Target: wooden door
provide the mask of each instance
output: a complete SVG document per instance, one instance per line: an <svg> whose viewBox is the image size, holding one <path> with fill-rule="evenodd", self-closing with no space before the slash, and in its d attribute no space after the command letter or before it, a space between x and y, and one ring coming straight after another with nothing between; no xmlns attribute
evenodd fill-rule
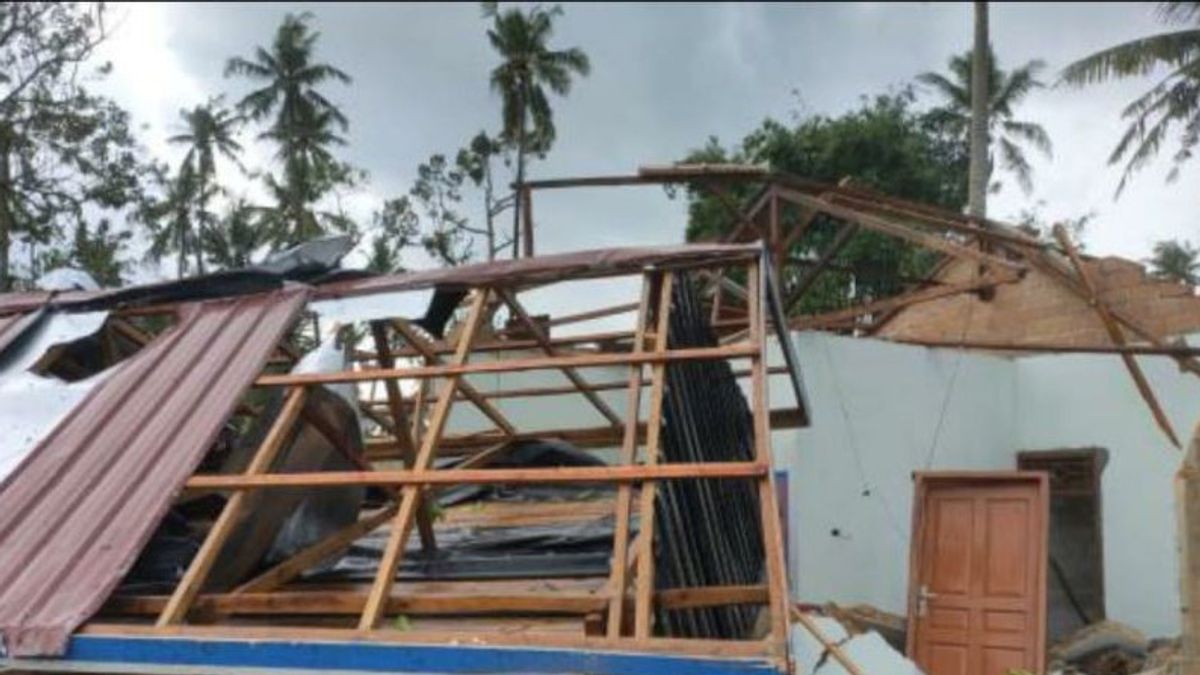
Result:
<svg viewBox="0 0 1200 675"><path fill-rule="evenodd" d="M908 653L929 675L1006 675L1010 669L1024 669L1035 673L1043 670L1045 635L1045 598L1048 486L1044 472L983 472L979 473L917 473L910 573Z"/></svg>

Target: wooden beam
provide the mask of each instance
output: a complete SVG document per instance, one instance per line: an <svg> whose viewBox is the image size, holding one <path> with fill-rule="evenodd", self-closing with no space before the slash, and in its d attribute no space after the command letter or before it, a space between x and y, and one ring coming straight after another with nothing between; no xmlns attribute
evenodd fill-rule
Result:
<svg viewBox="0 0 1200 675"><path fill-rule="evenodd" d="M785 316L791 313L818 278L825 270L826 265L844 248L858 231L859 227L852 223L845 223L832 240L822 252L811 268L807 269L797 281L789 292L792 297L787 301L784 311Z"/></svg>
<svg viewBox="0 0 1200 675"><path fill-rule="evenodd" d="M655 535L655 504L658 485L653 481L646 481L641 486L640 493L638 555L635 585L634 638L648 638L651 631L655 557L653 553L653 546ZM648 406L647 435L644 458L645 468L652 469L679 465L659 465L663 402L665 389L666 363L660 360L652 365L650 398ZM656 321L654 337L654 354L661 355L667 353L674 274L664 273L661 278L656 306Z"/></svg>
<svg viewBox="0 0 1200 675"><path fill-rule="evenodd" d="M820 314L795 317L790 322L790 328L797 330L803 330L837 325L864 315L878 313L944 298L1017 281L1018 277L1014 275L999 277L988 275L963 282L932 287L891 297L850 308Z"/></svg>
<svg viewBox="0 0 1200 675"><path fill-rule="evenodd" d="M1080 345L1056 342L1039 342L1017 343L1001 341L969 340L968 341L914 339L899 337L880 338L881 339L898 343L932 348L965 349L992 351L1047 353L1071 353L1116 355L1125 354L1145 356L1175 357L1200 355L1200 347L1192 347L1184 345L1171 345L1163 347L1148 345L1125 345L1121 346L1101 345Z"/></svg>
<svg viewBox="0 0 1200 675"><path fill-rule="evenodd" d="M486 400L471 383L462 378L456 378L457 390L489 419L507 436L511 436L516 433L516 428L498 409ZM412 326L409 322L397 319L393 322L396 329L408 342L415 349L433 366L437 366L443 363L439 356L434 352L432 343Z"/></svg>
<svg viewBox="0 0 1200 675"><path fill-rule="evenodd" d="M854 661L849 658L837 643L831 640L819 627L813 620L802 612L797 611L792 613L792 618L799 623L820 643L827 653L843 667L849 675L867 675Z"/></svg>
<svg viewBox="0 0 1200 675"><path fill-rule="evenodd" d="M648 465L529 468L415 470L336 471L247 475L197 475L186 481L185 488L191 490L246 490L259 488L361 486L411 486L477 484L514 484L625 483L658 480L700 478L742 478L763 476L767 471L766 464L755 462L709 462Z"/></svg>
<svg viewBox="0 0 1200 675"><path fill-rule="evenodd" d="M385 524L395 515L399 505L393 503L325 537L235 588L231 594L254 593L265 593L283 585L303 572L347 547L355 541Z"/></svg>
<svg viewBox="0 0 1200 675"><path fill-rule="evenodd" d="M387 612L420 615L550 614L579 615L601 610L607 602L604 594L591 590L570 588L559 590L536 588L543 584L529 584L530 589L490 589L483 585L460 584L461 589L438 592L422 591L392 595L387 602ZM225 615L288 616L330 616L359 614L367 601L367 593L350 590L299 590L270 593L256 592L199 595L193 606L198 611ZM655 594L655 602L667 609L689 609L737 604L761 604L767 600L767 588L760 585L680 588L660 591ZM139 616L159 614L170 598L166 595L115 595L102 608L103 615Z"/></svg>
<svg viewBox="0 0 1200 675"><path fill-rule="evenodd" d="M618 489L614 511L614 532L612 561L610 566L607 636L616 639L622 635L625 599L627 590L627 567L625 563L628 556L632 486L628 484L620 484ZM630 367L627 386L626 421L618 466L630 466L635 462L639 438L639 422L643 367L639 365ZM649 313L655 278L660 275L643 275L643 280L634 345L635 354L644 351Z"/></svg>
<svg viewBox="0 0 1200 675"><path fill-rule="evenodd" d="M1061 225L1055 225L1053 229L1056 238L1067 253L1089 297L1089 302L1098 315L1115 346L1126 346L1125 335L1109 311L1107 303L1100 297L1096 287L1073 244ZM1141 396L1149 408L1157 424L1176 448L1180 448L1181 444L1169 420L1159 404L1154 392L1133 355L1122 353L1121 357Z"/></svg>
<svg viewBox="0 0 1200 675"><path fill-rule="evenodd" d="M496 291L508 307L526 326L547 356L554 357L561 356L551 342L548 335L529 314L518 300L514 294L505 289ZM615 427L622 425L623 421L619 415L593 391L574 368L564 367L559 370L577 389L606 420Z"/></svg>
<svg viewBox="0 0 1200 675"><path fill-rule="evenodd" d="M186 617L192 602L203 586L216 559L241 518L245 502L251 495L243 490L235 494L227 501L219 515L157 620L156 625L165 626L182 622ZM270 469L275 459L287 444L307 400L307 391L302 388L295 388L288 393L277 417L243 473L241 477L253 477L260 476Z"/></svg>
<svg viewBox="0 0 1200 675"><path fill-rule="evenodd" d="M397 379L383 380L388 407L392 420L392 433L398 444L402 460L406 468L413 469L416 453L402 394ZM389 343L386 323L382 321L371 321L370 327L376 350L376 358L380 368L392 369L396 367ZM419 536L423 550L429 553L436 550L436 540L428 505L422 500L417 513L417 520Z"/></svg>
<svg viewBox="0 0 1200 675"><path fill-rule="evenodd" d="M256 381L256 386L300 386L381 380L392 378L403 379L457 377L462 375L560 369L564 367L581 368L630 365L640 363L700 360L718 360L750 357L757 353L757 347L749 344L668 350L661 354L617 354L603 353L553 357L528 358L467 364L454 364L394 369L370 369L324 373L285 374L260 376Z"/></svg>
<svg viewBox="0 0 1200 675"><path fill-rule="evenodd" d="M769 611L773 649L778 656L786 655L788 642L787 611L788 590L784 547L773 475L769 472L759 479L759 507L767 583L770 590ZM768 382L766 372L766 318L768 314L766 305L767 283L765 267L757 262L749 264L748 285L751 300L749 321L750 342L759 346L759 355L751 360L751 402L755 456L757 463L770 467L771 456Z"/></svg>
<svg viewBox="0 0 1200 675"><path fill-rule="evenodd" d="M1200 675L1200 424L1195 429L1187 452L1176 475L1175 483L1177 514L1180 595L1182 624L1179 667L1179 675Z"/></svg>
<svg viewBox="0 0 1200 675"><path fill-rule="evenodd" d="M897 224L886 219L867 214L853 208L843 206L787 188L780 188L779 194L783 197L799 204L851 223L905 240L929 249L936 250L955 257L972 259L983 264L992 265L1012 271L1020 271L1023 267L1019 263L982 252L971 247L956 243L944 237L921 231L910 226Z"/></svg>
<svg viewBox="0 0 1200 675"><path fill-rule="evenodd" d="M405 545L411 530L415 513L422 496L422 490L414 484L404 491L398 512L393 521L392 526L371 591L360 618L359 630L375 629L386 609L386 599L390 596L396 571L404 552ZM431 415L430 426L424 437L414 464L413 474L424 472L431 466L437 451L437 446L443 432L453 405L453 396L462 375L449 375L443 384ZM454 366L463 366L470 356L471 347L483 318L490 292L487 288L476 291L453 361Z"/></svg>

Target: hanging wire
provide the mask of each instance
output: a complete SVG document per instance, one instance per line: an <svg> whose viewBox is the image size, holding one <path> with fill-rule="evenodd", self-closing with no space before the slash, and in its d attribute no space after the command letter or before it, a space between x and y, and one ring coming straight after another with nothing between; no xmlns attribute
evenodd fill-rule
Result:
<svg viewBox="0 0 1200 675"><path fill-rule="evenodd" d="M823 334L817 336L817 341L820 345L829 371L834 390L836 400L841 413L846 431L847 439L858 475L861 487L861 496L866 497L875 496L882 505L888 524L900 542L907 543L908 539L900 524L895 510L889 500L881 493L876 493L867 477L865 467L849 413L845 403L845 397L833 363L832 355L827 343L826 338Z"/></svg>
<svg viewBox="0 0 1200 675"><path fill-rule="evenodd" d="M952 397L960 369L966 350L961 347L957 352L956 359L948 382L944 392L938 417L927 453L924 468L927 472L932 468L939 443L950 401ZM959 340L960 344L964 342L969 331L975 305L972 301L967 306L967 314Z"/></svg>

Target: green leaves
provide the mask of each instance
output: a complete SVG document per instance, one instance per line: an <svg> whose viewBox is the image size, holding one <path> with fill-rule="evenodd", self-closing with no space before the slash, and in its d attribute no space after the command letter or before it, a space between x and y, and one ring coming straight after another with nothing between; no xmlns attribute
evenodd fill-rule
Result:
<svg viewBox="0 0 1200 675"><path fill-rule="evenodd" d="M1122 117L1130 122L1109 158L1109 164L1126 163L1116 191L1118 197L1134 173L1145 166L1156 156L1173 129L1182 127L1178 150L1172 158L1172 167L1167 176L1168 181L1176 178L1181 164L1189 160L1200 137L1200 29L1195 25L1200 18L1200 2L1169 2L1160 4L1160 16L1169 23L1191 24L1190 28L1138 39L1103 50L1073 63L1061 72L1060 81L1068 85L1080 87L1109 80L1142 77L1165 69L1167 74L1147 92L1132 102L1123 110Z"/></svg>

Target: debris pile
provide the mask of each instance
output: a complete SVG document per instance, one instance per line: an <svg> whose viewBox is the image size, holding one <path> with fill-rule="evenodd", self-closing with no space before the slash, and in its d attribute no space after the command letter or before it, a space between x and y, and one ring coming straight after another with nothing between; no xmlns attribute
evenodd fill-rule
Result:
<svg viewBox="0 0 1200 675"><path fill-rule="evenodd" d="M1135 675L1147 672L1155 672L1173 658L1178 649L1178 640L1151 640L1140 631L1116 621L1101 621L1082 628L1066 637L1051 647L1048 653L1049 671L1068 674L1105 675Z"/></svg>
<svg viewBox="0 0 1200 675"><path fill-rule="evenodd" d="M892 616L864 605L847 610L834 606L839 616L825 616L794 610L791 645L794 661L794 674L799 675L864 675L878 673L893 675L921 675L921 670L903 654L903 650L895 648L876 630L859 631L860 619L848 619L844 626L841 617L860 613L866 618L877 612L884 619Z"/></svg>

